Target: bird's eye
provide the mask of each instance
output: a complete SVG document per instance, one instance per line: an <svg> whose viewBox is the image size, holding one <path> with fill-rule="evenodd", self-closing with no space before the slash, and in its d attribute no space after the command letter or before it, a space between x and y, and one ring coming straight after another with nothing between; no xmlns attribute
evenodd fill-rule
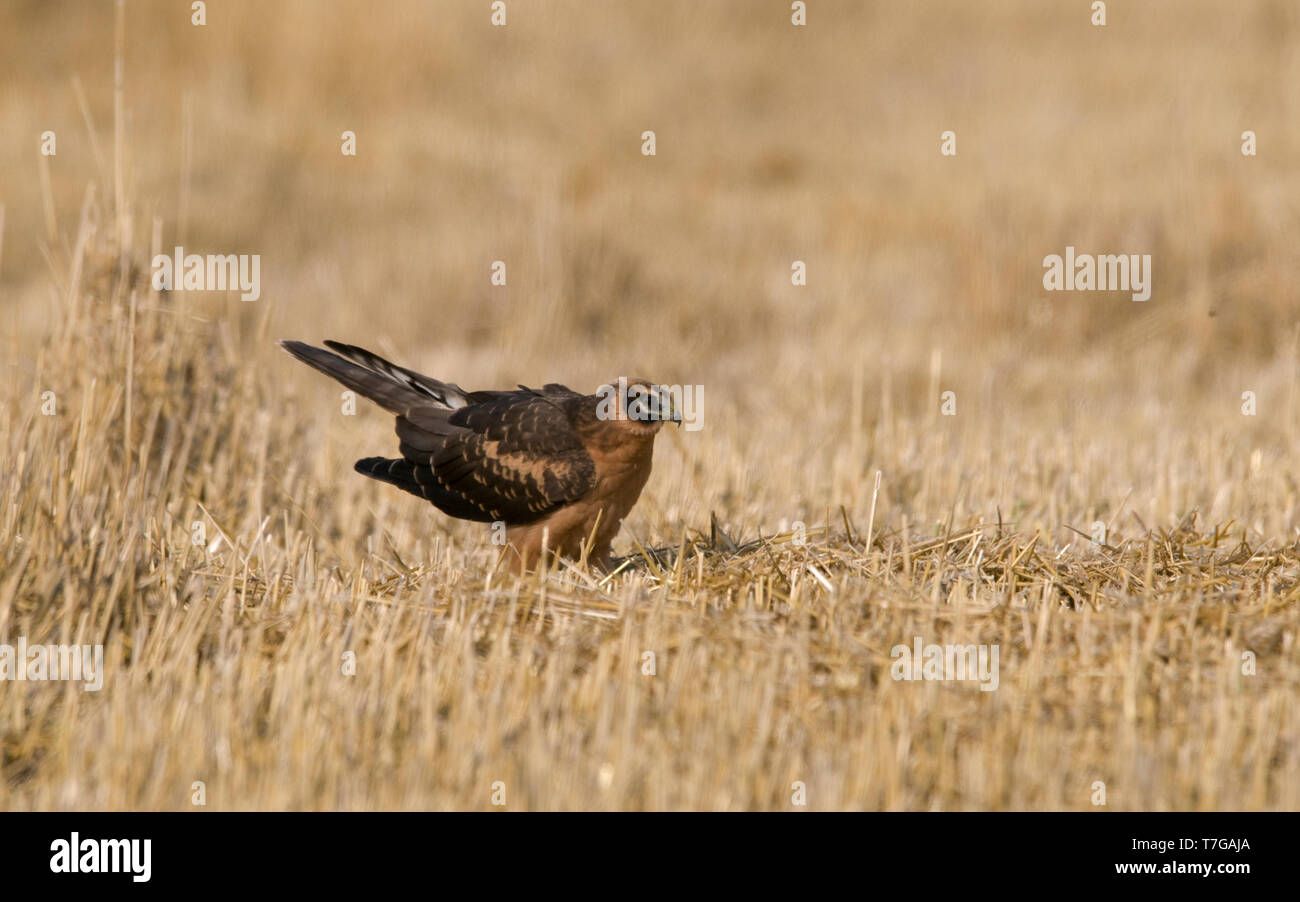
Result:
<svg viewBox="0 0 1300 902"><path fill-rule="evenodd" d="M629 419L640 422L644 422L653 419L655 405L653 399L645 389L638 386L629 392L627 409Z"/></svg>

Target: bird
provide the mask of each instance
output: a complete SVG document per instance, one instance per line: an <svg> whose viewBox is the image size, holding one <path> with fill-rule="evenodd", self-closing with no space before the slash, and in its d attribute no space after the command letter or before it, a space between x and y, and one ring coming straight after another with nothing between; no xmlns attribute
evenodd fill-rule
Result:
<svg viewBox="0 0 1300 902"><path fill-rule="evenodd" d="M613 568L612 541L635 504L650 476L654 439L666 421L681 425L682 417L671 388L644 379L620 377L586 396L554 382L537 389L469 391L397 365L363 348L327 339L323 349L300 341L281 340L280 348L395 415L400 458L368 457L355 461L355 471L421 497L450 517L504 526L504 539L517 573L536 568L545 554L586 562L605 572Z"/></svg>

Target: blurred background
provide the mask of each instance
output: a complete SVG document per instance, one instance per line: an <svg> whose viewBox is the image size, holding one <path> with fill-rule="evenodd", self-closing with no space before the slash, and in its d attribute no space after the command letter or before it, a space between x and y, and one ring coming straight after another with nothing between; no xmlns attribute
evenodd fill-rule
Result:
<svg viewBox="0 0 1300 902"><path fill-rule="evenodd" d="M1245 479L1289 464L1295 424L1300 10L1289 1L1111 3L1106 27L1093 27L1086 2L816 2L795 28L789 2L509 3L506 27L493 27L487 2L220 2L196 28L188 4L130 0L126 16L124 173L134 247L144 265L155 219L165 248L262 255L262 301L241 305L234 296L185 299L217 321L267 316L269 338L346 339L471 388L561 381L586 391L623 371L705 386L705 432L686 438L658 495L677 522L699 522L712 504L757 527L843 504L860 511L871 472L884 467L894 503L924 521L958 511L1027 510L1049 521L1112 510L1134 488L1144 516L1175 518L1192 507L1287 532L1290 510L1255 510L1278 490ZM51 301L51 271L70 256L88 183L113 199L113 3L7 2L0 11L0 200L6 209L0 279L6 378L22 381L61 306ZM1042 258L1072 245L1081 253L1151 254L1152 300L1134 304L1126 292L1044 292ZM277 407L284 383L332 405L334 393L267 346L244 348ZM1055 506L1014 488L1049 454L1071 463ZM939 392L956 392L957 417L938 419ZM55 130L59 152L41 164L39 134ZM1258 156L1241 155L1242 131L1258 134ZM956 132L957 156L940 155L942 131ZM507 286L489 283L494 260L507 263ZM794 260L807 263L807 286L790 284ZM356 132L356 157L339 153L344 130ZM1258 416L1240 414L1245 390L1257 394ZM644 130L656 132L657 155L641 155Z"/></svg>

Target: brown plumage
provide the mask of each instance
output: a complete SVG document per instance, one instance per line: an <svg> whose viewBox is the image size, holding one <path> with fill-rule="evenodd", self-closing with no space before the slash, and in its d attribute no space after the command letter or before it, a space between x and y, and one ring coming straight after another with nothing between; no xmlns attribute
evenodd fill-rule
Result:
<svg viewBox="0 0 1300 902"><path fill-rule="evenodd" d="M582 395L558 384L508 391L468 391L395 365L361 348L327 340L328 350L295 341L281 341L285 351L395 414L401 458L369 457L356 462L355 470L421 497L455 518L503 524L515 567L522 571L536 565L544 545L551 551L577 560L589 542L589 560L604 569L609 567L611 543L649 477L654 437L666 419L681 423L670 394L641 379L616 381L595 395Z"/></svg>

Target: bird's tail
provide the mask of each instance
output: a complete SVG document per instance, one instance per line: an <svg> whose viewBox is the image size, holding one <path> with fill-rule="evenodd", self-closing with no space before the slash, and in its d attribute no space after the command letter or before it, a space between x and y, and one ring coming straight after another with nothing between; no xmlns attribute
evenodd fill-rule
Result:
<svg viewBox="0 0 1300 902"><path fill-rule="evenodd" d="M281 340L279 346L298 359L375 402L392 413L401 414L415 405L434 406L452 409L465 406L468 402L465 392L458 386L440 381L394 364L365 349L333 341L324 342L330 350L291 340Z"/></svg>

